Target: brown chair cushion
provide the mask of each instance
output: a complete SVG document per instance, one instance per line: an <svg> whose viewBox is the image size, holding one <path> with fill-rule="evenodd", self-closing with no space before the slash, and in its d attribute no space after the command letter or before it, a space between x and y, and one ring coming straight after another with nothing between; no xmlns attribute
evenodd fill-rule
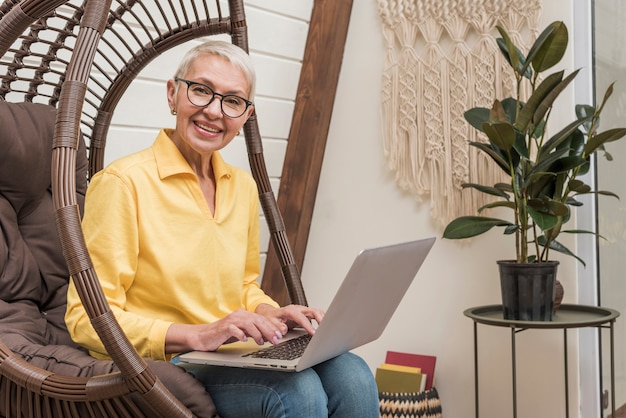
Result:
<svg viewBox="0 0 626 418"><path fill-rule="evenodd" d="M0 300L7 303L21 302L20 320L34 321L26 331L43 342L64 344L69 343L63 320L66 302L65 295L68 279L68 272L61 252L54 219L50 176L51 166L51 152L55 115L54 108L46 105L27 103L0 103L0 204L0 230L3 238L0 242ZM77 200L82 206L86 187L87 162L84 144L77 162ZM5 323L12 327L15 317L2 314L0 318L0 334Z"/></svg>
<svg viewBox="0 0 626 418"><path fill-rule="evenodd" d="M53 107L41 104L0 102L0 334L1 340L16 353L38 367L66 376L92 376L118 371L112 361L95 360L71 340L64 321L69 274L61 250L55 223L51 187L51 150L56 113ZM215 416L214 404L202 385L182 369L169 363L148 360L149 365L170 391L198 416ZM87 159L85 145L81 140L76 165L77 201L82 210L87 183Z"/></svg>

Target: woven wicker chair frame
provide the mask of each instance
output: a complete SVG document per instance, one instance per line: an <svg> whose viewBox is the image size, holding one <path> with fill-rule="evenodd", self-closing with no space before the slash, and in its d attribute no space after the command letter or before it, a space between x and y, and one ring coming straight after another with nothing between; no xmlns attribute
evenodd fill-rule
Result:
<svg viewBox="0 0 626 418"><path fill-rule="evenodd" d="M121 373L85 378L60 376L32 366L13 353L0 340L0 394L17 410L0 412L5 415L78 417L76 404L87 404L91 417L192 416L191 412L171 395L131 345L109 308L90 260L81 229L74 174L80 131L89 143L90 176L102 168L107 134L114 110L127 88L145 66L162 53L191 39L220 34L230 35L232 42L248 51L247 28L242 0L228 0L229 11L223 10L220 1L167 0L5 0L0 7L0 99L12 102L27 101L51 104L57 108L52 160L53 197L59 234L68 268L94 327ZM257 181L262 207L269 226L272 242L281 264L291 302L301 304L307 303L266 170L257 119L254 114L245 125L244 130L252 174ZM155 410L150 412L141 411L128 396L133 392L141 395ZM29 411L19 410L25 398Z"/></svg>

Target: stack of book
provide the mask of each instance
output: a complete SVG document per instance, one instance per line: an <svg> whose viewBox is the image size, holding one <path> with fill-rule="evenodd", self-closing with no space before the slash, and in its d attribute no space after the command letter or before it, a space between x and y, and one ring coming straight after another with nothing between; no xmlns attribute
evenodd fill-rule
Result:
<svg viewBox="0 0 626 418"><path fill-rule="evenodd" d="M375 377L379 392L396 393L419 393L431 389L433 386L436 357L428 355L404 353L393 351L388 351L386 357L385 362L377 368Z"/></svg>

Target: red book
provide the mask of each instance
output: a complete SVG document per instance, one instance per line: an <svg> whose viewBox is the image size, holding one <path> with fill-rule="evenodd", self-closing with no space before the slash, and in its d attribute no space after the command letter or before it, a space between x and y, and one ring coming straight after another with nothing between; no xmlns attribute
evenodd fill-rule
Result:
<svg viewBox="0 0 626 418"><path fill-rule="evenodd" d="M420 368L421 372L427 376L425 390L431 389L433 385L434 374L435 370L436 358L435 356L416 354L388 351L386 357L385 363L395 364L400 365Z"/></svg>

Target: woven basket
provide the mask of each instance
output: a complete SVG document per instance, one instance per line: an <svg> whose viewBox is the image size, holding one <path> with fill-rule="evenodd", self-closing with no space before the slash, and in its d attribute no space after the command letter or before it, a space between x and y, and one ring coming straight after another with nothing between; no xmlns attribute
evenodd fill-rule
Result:
<svg viewBox="0 0 626 418"><path fill-rule="evenodd" d="M379 393L379 403L381 418L442 418L442 411L440 399L436 387L419 393L391 393L385 392Z"/></svg>

